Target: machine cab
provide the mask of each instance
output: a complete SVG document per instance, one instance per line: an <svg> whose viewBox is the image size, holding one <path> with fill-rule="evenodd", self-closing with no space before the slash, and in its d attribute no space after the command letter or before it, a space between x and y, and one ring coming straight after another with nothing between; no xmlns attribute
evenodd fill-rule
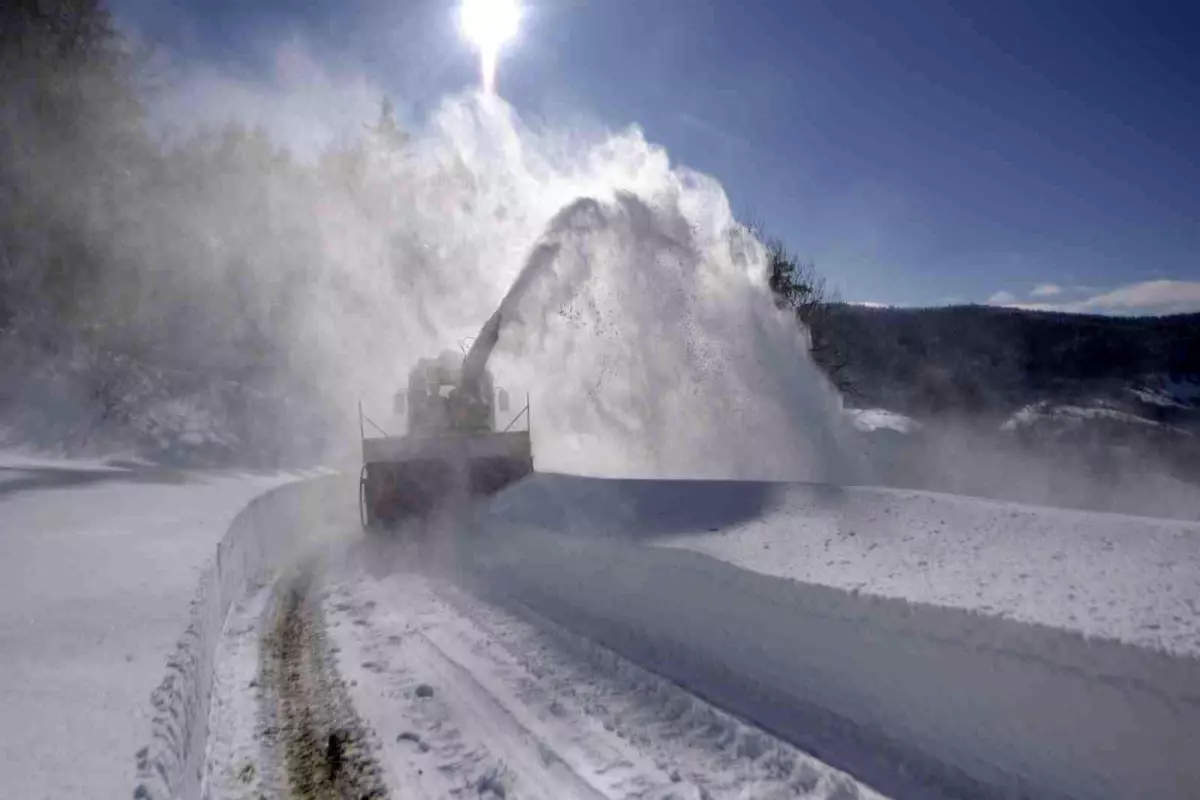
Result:
<svg viewBox="0 0 1200 800"><path fill-rule="evenodd" d="M476 387L461 386L463 357L451 351L445 351L435 359L421 359L410 373L407 390L400 390L393 396L393 413L398 417L406 417L406 428L409 435L453 432L489 432L495 430L497 410L504 414L509 408L509 395L502 389L495 392L492 373L485 370Z"/></svg>

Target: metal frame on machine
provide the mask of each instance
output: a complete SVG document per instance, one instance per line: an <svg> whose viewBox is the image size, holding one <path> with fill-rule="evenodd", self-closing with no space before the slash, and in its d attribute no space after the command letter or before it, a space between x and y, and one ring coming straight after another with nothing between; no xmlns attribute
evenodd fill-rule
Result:
<svg viewBox="0 0 1200 800"><path fill-rule="evenodd" d="M363 412L362 401L358 399L358 409L360 436L360 446L362 462L359 481L359 500L360 522L365 529L369 523L368 502L368 479L371 463L368 458L368 440L365 427L370 426L386 440L395 438ZM519 421L523 416L526 420L526 433L531 434L532 426L532 419L530 394L526 391L526 403L502 430L491 432L501 434L508 433ZM374 455L379 458L378 447ZM377 438L371 441L378 443Z"/></svg>
<svg viewBox="0 0 1200 800"><path fill-rule="evenodd" d="M531 431L531 410L529 393L527 391L526 396L526 404L513 418L500 432L504 433L509 431L523 415L527 417L527 431Z"/></svg>
<svg viewBox="0 0 1200 800"><path fill-rule="evenodd" d="M363 463L360 469L359 491L359 499L360 523L365 529L368 525L367 504L367 486L368 466L366 448L365 423L370 425L385 437L390 437L389 433L363 413L361 399L358 399L358 409L360 433L360 443L361 455Z"/></svg>

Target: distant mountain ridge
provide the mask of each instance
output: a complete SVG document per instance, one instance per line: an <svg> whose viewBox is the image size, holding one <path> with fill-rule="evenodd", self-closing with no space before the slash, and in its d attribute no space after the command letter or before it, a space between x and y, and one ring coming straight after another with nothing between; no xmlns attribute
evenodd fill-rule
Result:
<svg viewBox="0 0 1200 800"><path fill-rule="evenodd" d="M1115 318L971 306L919 309L875 308L840 305L828 315L823 336L834 343L846 366L839 378L850 386L846 399L850 422L865 436L874 482L1036 503L1200 520L1200 314L1150 318Z"/></svg>
<svg viewBox="0 0 1200 800"><path fill-rule="evenodd" d="M1200 313L1159 317L1112 317L1023 310L974 305L927 308L881 308L841 305L829 317L827 334L835 338L847 358L852 405L887 408L917 417L947 413L1007 416L1033 403L1071 403L1089 405L1098 401L1167 423L1191 424L1200 403Z"/></svg>

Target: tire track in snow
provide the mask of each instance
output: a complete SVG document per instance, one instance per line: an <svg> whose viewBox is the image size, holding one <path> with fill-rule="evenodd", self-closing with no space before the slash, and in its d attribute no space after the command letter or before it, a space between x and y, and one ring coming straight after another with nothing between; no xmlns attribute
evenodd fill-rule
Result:
<svg viewBox="0 0 1200 800"><path fill-rule="evenodd" d="M879 796L841 773L710 706L679 688L633 666L595 644L577 640L563 630L552 635L486 605L460 591L409 572L375 582L364 575L338 575L335 588L326 598L331 635L340 649L342 673L352 676L350 694L384 741L381 759L390 785L405 787L404 797L444 797L463 793L505 797L693 799L724 797L753 798L807 797L844 799Z"/></svg>
<svg viewBox="0 0 1200 800"><path fill-rule="evenodd" d="M313 595L311 566L277 583L274 616L260 652L262 683L266 689L268 702L264 704L268 755L285 770L289 796L301 800L381 800L389 796L371 752L369 734L355 713L331 663L320 605Z"/></svg>
<svg viewBox="0 0 1200 800"><path fill-rule="evenodd" d="M451 714L488 743L498 761L519 776L523 796L547 798L570 797L582 800L602 800L605 796L575 771L558 754L555 740L537 726L523 724L531 721L520 710L504 700L504 690L482 672L474 672L439 646L434 639L419 631L407 640L413 665L427 674L439 676L440 683L445 687L443 697Z"/></svg>
<svg viewBox="0 0 1200 800"><path fill-rule="evenodd" d="M513 608L518 618L451 589L443 589L441 595L505 646L537 680L526 682L523 693L553 704L565 696L573 699L581 711L579 723L594 723L626 740L670 774L673 780L696 786L700 797L775 798L793 797L845 799L881 797L876 792L808 754L713 706L679 686L648 671L594 641L560 626L528 607Z"/></svg>
<svg viewBox="0 0 1200 800"><path fill-rule="evenodd" d="M441 798L463 794L483 796L588 800L605 797L557 755L552 739L526 726L502 692L448 654L428 634L433 626L426 621L390 617L383 611L375 612L376 602L344 588L334 594L330 607L331 632L344 656L340 666L345 675L354 675L349 690L384 742L383 760L392 786L400 797ZM420 601L419 595L406 590L401 610L421 611L407 601Z"/></svg>

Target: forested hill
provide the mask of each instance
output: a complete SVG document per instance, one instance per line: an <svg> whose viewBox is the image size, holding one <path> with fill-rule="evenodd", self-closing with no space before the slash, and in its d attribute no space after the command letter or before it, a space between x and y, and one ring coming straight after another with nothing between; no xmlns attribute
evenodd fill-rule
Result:
<svg viewBox="0 0 1200 800"><path fill-rule="evenodd" d="M1118 398L1143 389L1168 392L1183 383L1186 392L1200 382L1200 314L1131 318L1030 311L976 305L913 309L838 305L826 321L828 337L835 340L846 361L853 405L880 406L920 415L953 411L965 413L1003 413L1040 400L1066 401L1103 396Z"/></svg>

